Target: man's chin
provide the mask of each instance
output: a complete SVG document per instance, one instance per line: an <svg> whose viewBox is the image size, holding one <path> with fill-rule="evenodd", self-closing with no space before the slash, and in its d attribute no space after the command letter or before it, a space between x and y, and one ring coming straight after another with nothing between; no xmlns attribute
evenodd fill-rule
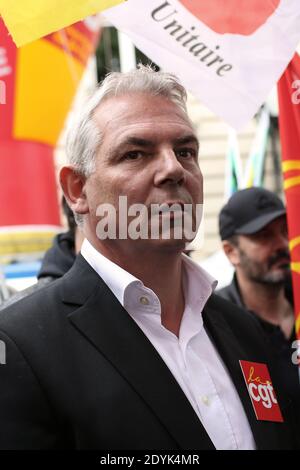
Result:
<svg viewBox="0 0 300 470"><path fill-rule="evenodd" d="M275 285L280 286L284 285L287 282L291 275L289 269L284 270L282 268L281 270L277 270L273 272L267 274L263 279L263 283L271 285Z"/></svg>
<svg viewBox="0 0 300 470"><path fill-rule="evenodd" d="M160 238L156 240L148 240L147 242L153 247L155 246L164 248L165 249L176 250L181 251L185 250L186 244L187 246L187 241L184 239L176 239L171 237L167 239L161 238Z"/></svg>

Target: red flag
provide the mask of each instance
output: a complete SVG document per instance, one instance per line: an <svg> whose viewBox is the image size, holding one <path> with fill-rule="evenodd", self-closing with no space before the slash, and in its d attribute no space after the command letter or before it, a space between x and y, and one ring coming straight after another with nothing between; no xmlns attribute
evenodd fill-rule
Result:
<svg viewBox="0 0 300 470"><path fill-rule="evenodd" d="M300 56L296 53L278 83L279 107L280 112L279 116L281 144L282 150L282 166L284 178L284 188L286 197L288 226L289 232L289 243L291 255L291 262L295 308L296 324L296 330L297 336L300 340L300 220L299 215L300 193Z"/></svg>

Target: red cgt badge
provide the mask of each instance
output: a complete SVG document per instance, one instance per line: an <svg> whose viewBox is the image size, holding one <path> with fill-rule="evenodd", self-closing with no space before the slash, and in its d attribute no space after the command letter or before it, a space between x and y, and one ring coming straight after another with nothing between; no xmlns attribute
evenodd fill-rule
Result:
<svg viewBox="0 0 300 470"><path fill-rule="evenodd" d="M239 361L248 390L255 413L258 420L277 422L283 422L283 418L277 400L268 369L266 364L244 361Z"/></svg>

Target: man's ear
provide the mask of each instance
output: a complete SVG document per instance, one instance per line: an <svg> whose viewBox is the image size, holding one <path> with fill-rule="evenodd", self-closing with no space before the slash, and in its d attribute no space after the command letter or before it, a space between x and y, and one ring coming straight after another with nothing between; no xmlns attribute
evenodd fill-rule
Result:
<svg viewBox="0 0 300 470"><path fill-rule="evenodd" d="M78 173L72 166L64 166L60 171L60 175L59 175L61 187L62 187L65 197L69 205L73 212L80 214L85 214L89 212L89 209L86 197L85 190L85 186L86 178Z"/></svg>
<svg viewBox="0 0 300 470"><path fill-rule="evenodd" d="M224 240L222 243L224 252L233 266L235 267L239 264L240 260L239 251L238 247L227 240Z"/></svg>

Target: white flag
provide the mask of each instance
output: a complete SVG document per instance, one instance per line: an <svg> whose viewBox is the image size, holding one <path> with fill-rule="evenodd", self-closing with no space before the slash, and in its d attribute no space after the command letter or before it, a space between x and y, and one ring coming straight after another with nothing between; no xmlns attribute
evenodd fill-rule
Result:
<svg viewBox="0 0 300 470"><path fill-rule="evenodd" d="M111 23L128 35L137 47L143 51L147 56L165 70L176 74L188 90L196 96L210 109L238 130L244 126L259 108L291 59L300 40L300 0L129 0L119 6L106 10L105 15Z"/></svg>

